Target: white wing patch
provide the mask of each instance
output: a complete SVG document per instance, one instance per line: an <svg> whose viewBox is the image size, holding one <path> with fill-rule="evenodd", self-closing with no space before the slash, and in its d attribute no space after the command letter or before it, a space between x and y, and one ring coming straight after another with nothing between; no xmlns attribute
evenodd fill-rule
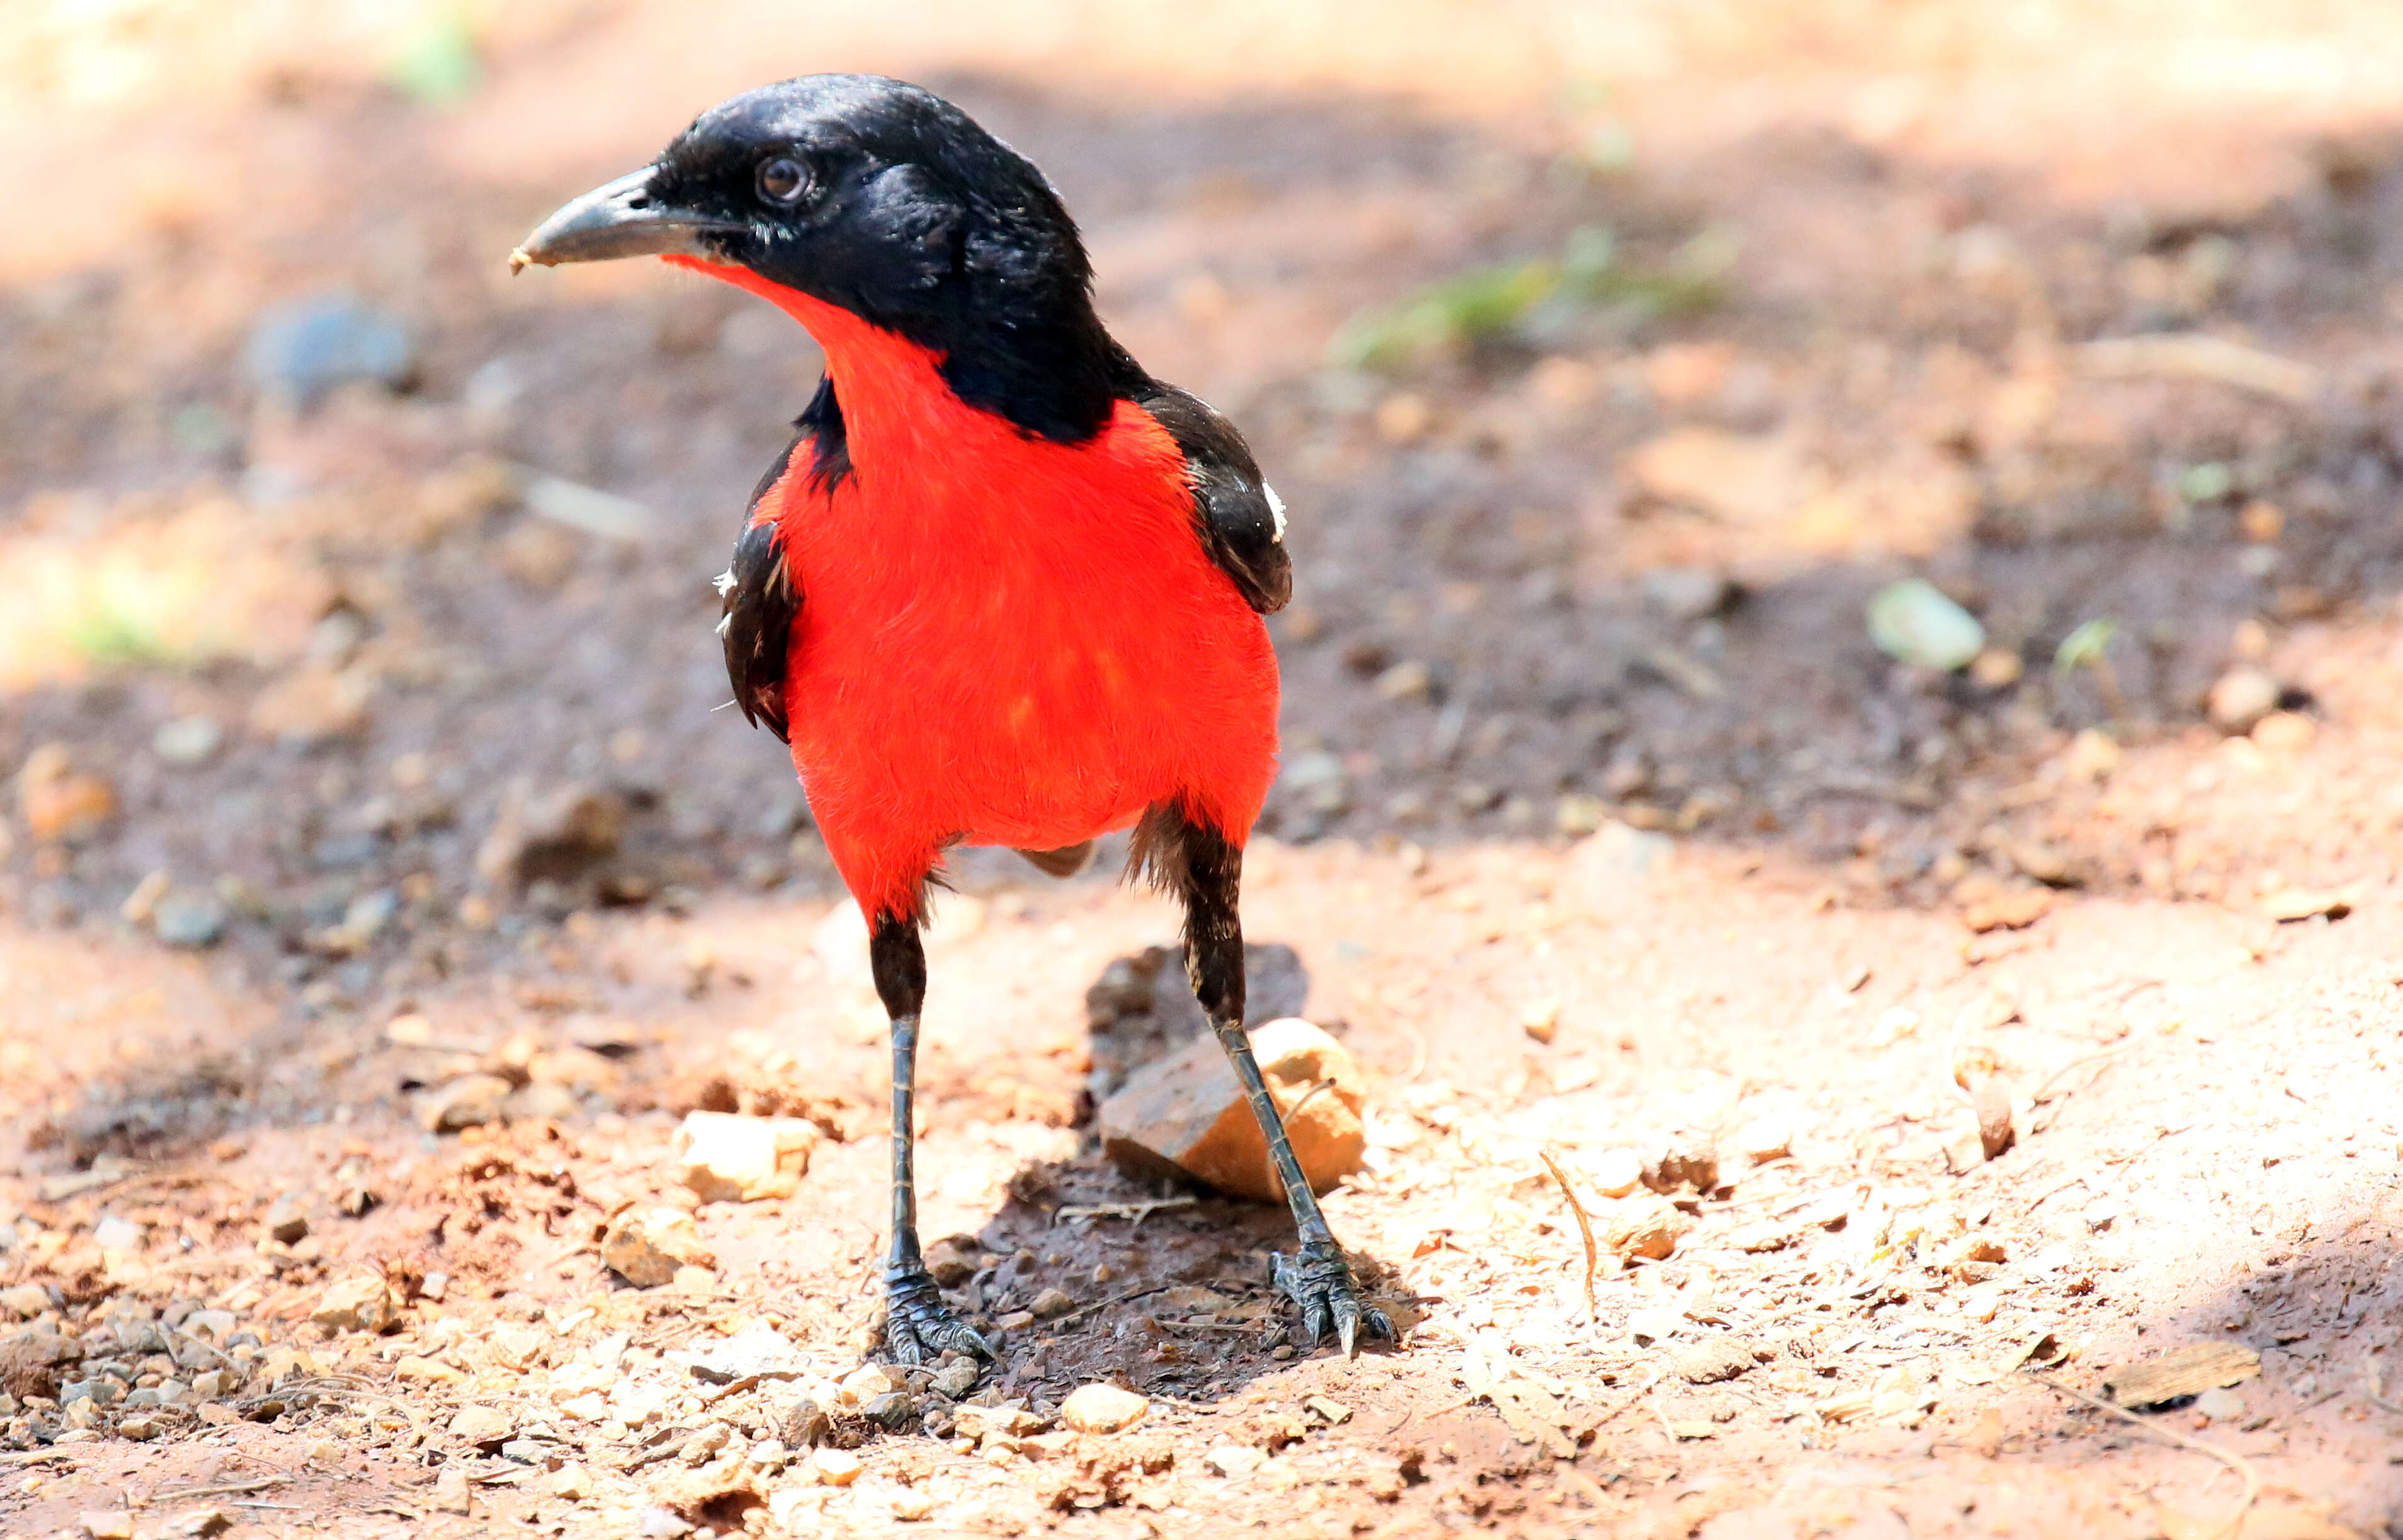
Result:
<svg viewBox="0 0 2403 1540"><path fill-rule="evenodd" d="M1281 543L1286 528L1286 516L1285 505L1272 487L1263 481L1262 490L1272 515L1275 539Z"/></svg>

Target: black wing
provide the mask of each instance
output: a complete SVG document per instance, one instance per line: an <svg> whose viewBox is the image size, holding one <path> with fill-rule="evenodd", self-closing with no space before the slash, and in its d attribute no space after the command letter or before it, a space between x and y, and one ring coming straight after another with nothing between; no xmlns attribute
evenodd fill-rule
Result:
<svg viewBox="0 0 2403 1540"><path fill-rule="evenodd" d="M1134 399L1165 429L1183 452L1193 497L1197 530L1215 562L1229 576L1251 606L1260 614L1275 613L1289 601L1292 585L1290 560L1283 542L1283 508L1235 427L1201 399L1174 386L1148 381Z"/></svg>
<svg viewBox="0 0 2403 1540"><path fill-rule="evenodd" d="M715 579L722 602L722 618L717 628L735 700L750 724L764 723L779 739L790 742L784 694L792 630L802 600L787 570L773 520L757 519L758 503L789 471L796 451L813 436L805 428L755 488L728 571Z"/></svg>

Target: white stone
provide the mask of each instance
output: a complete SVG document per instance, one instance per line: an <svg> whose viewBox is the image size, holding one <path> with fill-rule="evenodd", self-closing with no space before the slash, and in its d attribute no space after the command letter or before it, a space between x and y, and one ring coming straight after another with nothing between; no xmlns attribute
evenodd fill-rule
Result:
<svg viewBox="0 0 2403 1540"><path fill-rule="evenodd" d="M815 1125L804 1119L702 1112L688 1113L673 1138L679 1180L705 1201L744 1201L787 1197L796 1192L821 1136Z"/></svg>

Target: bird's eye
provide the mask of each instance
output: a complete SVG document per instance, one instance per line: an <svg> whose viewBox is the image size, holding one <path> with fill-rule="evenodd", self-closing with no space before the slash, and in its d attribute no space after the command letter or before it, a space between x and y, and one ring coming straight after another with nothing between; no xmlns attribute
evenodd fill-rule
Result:
<svg viewBox="0 0 2403 1540"><path fill-rule="evenodd" d="M757 182L760 197L769 201L781 204L790 204L798 201L809 188L811 179L807 168L798 160L781 157L764 162L757 168Z"/></svg>

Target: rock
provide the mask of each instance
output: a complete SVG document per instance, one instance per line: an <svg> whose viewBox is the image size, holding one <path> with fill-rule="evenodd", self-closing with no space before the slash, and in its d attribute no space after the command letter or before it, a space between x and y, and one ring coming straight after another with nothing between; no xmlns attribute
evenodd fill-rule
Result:
<svg viewBox="0 0 2403 1540"><path fill-rule="evenodd" d="M888 1498L888 1506L896 1519L905 1522L923 1521L932 1517L938 1505L932 1495L917 1488L900 1487L894 1491Z"/></svg>
<svg viewBox="0 0 2403 1540"><path fill-rule="evenodd" d="M50 742L36 748L27 757L18 775L20 811L35 840L43 843L78 844L100 833L116 816L119 806L113 783L99 775L76 770L65 746Z"/></svg>
<svg viewBox="0 0 2403 1540"><path fill-rule="evenodd" d="M1660 1260L1670 1256L1691 1224L1687 1215L1663 1198L1632 1199L1612 1214L1605 1227L1604 1237L1608 1249L1624 1260L1638 1258Z"/></svg>
<svg viewBox="0 0 2403 1540"><path fill-rule="evenodd" d="M1144 1419L1150 1408L1146 1397L1112 1384L1095 1381L1080 1386L1062 1403L1060 1418L1067 1426L1085 1434L1114 1434L1133 1426Z"/></svg>
<svg viewBox="0 0 2403 1540"><path fill-rule="evenodd" d="M876 1398L904 1388L904 1382L882 1366L868 1364L844 1376L838 1385L838 1405L854 1408L864 1407Z"/></svg>
<svg viewBox="0 0 2403 1540"><path fill-rule="evenodd" d="M1352 807L1349 778L1339 756L1327 751L1315 751L1297 756L1284 766L1278 784L1300 798L1307 810L1323 817L1339 817Z"/></svg>
<svg viewBox="0 0 2403 1540"><path fill-rule="evenodd" d="M967 1281L981 1264L982 1257L973 1240L964 1237L947 1237L935 1242L924 1250L924 1259L930 1274L940 1286L954 1287Z"/></svg>
<svg viewBox="0 0 2403 1540"><path fill-rule="evenodd" d="M861 1415L872 1423L893 1432L906 1431L917 1418L917 1408L914 1396L907 1389L895 1389L870 1398L861 1406Z"/></svg>
<svg viewBox="0 0 2403 1540"><path fill-rule="evenodd" d="M1210 1448L1203 1456L1203 1464L1212 1472L1229 1478L1239 1478L1256 1472L1266 1461L1267 1457L1261 1450L1245 1445L1225 1444Z"/></svg>
<svg viewBox="0 0 2403 1540"><path fill-rule="evenodd" d="M396 387L407 382L412 368L412 354L408 331L400 321L347 294L328 293L278 303L264 310L254 323L243 353L245 374L257 387L304 407L338 386L363 382Z"/></svg>
<svg viewBox="0 0 2403 1540"><path fill-rule="evenodd" d="M455 1414L449 1425L450 1433L463 1441L488 1449L497 1449L515 1434L516 1422L510 1415L497 1408L482 1404L469 1404Z"/></svg>
<svg viewBox="0 0 2403 1540"><path fill-rule="evenodd" d="M2010 1100L2006 1087L1998 1076L1986 1075L1972 1077L1967 1087L1978 1120L1981 1153L1986 1160L1995 1159L2011 1148L2016 1141Z"/></svg>
<svg viewBox="0 0 2403 1540"><path fill-rule="evenodd" d="M446 1464L438 1475L433 1488L432 1505L438 1511L463 1515L469 1514L471 1506L471 1491L467 1470L456 1464Z"/></svg>
<svg viewBox="0 0 2403 1540"><path fill-rule="evenodd" d="M198 715L173 719L160 725L154 733L152 742L153 752L165 763L180 767L201 765L215 756L224 742L223 729L212 716Z"/></svg>
<svg viewBox="0 0 2403 1540"><path fill-rule="evenodd" d="M1416 660L1406 660L1395 664L1382 672L1373 682L1374 692L1382 700L1396 701L1424 700L1432 693L1433 678L1427 665Z"/></svg>
<svg viewBox="0 0 2403 1540"><path fill-rule="evenodd" d="M1051 1320L1068 1313L1076 1308L1075 1298L1055 1286L1048 1286L1037 1294L1030 1307L1030 1311L1037 1320Z"/></svg>
<svg viewBox="0 0 2403 1540"><path fill-rule="evenodd" d="M812 1463L818 1479L822 1484L836 1487L848 1487L856 1480L862 1468L862 1461L858 1455L851 1451L821 1446L813 1452Z"/></svg>
<svg viewBox="0 0 2403 1540"><path fill-rule="evenodd" d="M1903 664L1948 673L1969 663L1985 646L1985 633L1979 622L1953 600L1924 579L1911 578L1889 584L1873 597L1868 608L1868 625L1871 640L1881 651Z"/></svg>
<svg viewBox="0 0 2403 1540"><path fill-rule="evenodd" d="M955 1401L974 1393L979 1375L975 1362L964 1359L939 1368L933 1377L932 1390Z"/></svg>
<svg viewBox="0 0 2403 1540"><path fill-rule="evenodd" d="M2198 1394L2192 1404L2192 1409L2215 1422L2231 1421L2243 1415L2245 1409L2245 1403L2242 1394L2230 1388L2215 1387Z"/></svg>
<svg viewBox="0 0 2403 1540"><path fill-rule="evenodd" d="M643 1509L636 1523L635 1533L643 1540L678 1540L691 1533L692 1525L672 1508L653 1505Z"/></svg>
<svg viewBox="0 0 2403 1540"><path fill-rule="evenodd" d="M766 1322L755 1322L737 1335L687 1355L685 1360L695 1376L708 1382L720 1384L747 1380L794 1380L808 1374L810 1367L798 1348Z"/></svg>
<svg viewBox="0 0 2403 1540"><path fill-rule="evenodd" d="M1098 1123L1105 1153L1122 1168L1145 1176L1185 1174L1229 1194L1271 1202L1283 1201L1282 1188L1269 1163L1266 1142L1215 1038L1206 1034L1168 1057L1138 1069L1100 1108ZM1285 1018L1250 1029L1251 1043L1307 1180L1321 1194L1359 1168L1366 1148L1360 1075L1347 1050L1319 1028L1299 1018Z"/></svg>
<svg viewBox="0 0 2403 1540"><path fill-rule="evenodd" d="M209 1507L187 1512L171 1520L167 1532L185 1540L211 1540L231 1529L235 1523L233 1518L221 1508Z"/></svg>
<svg viewBox="0 0 2403 1540"><path fill-rule="evenodd" d="M582 784L571 784L533 795L521 786L512 787L493 829L478 852L477 869L488 881L520 888L538 881L571 881L618 851L628 810L624 799L613 792Z"/></svg>
<svg viewBox="0 0 2403 1540"><path fill-rule="evenodd" d="M1729 1337L1711 1337L1679 1351L1671 1357L1671 1367L1688 1383L1699 1384L1713 1383L1739 1377L1754 1367L1755 1358L1748 1346Z"/></svg>
<svg viewBox="0 0 2403 1540"><path fill-rule="evenodd" d="M310 1226L304 1208L296 1197L286 1194L271 1203L262 1222L263 1226L273 1240L288 1245L299 1242L309 1233Z"/></svg>
<svg viewBox="0 0 2403 1540"><path fill-rule="evenodd" d="M1988 646L1971 660L1968 670L1970 680L1981 688L1997 691L2018 683L2024 672L2024 661L2018 652L2005 648Z"/></svg>
<svg viewBox="0 0 2403 1540"><path fill-rule="evenodd" d="M2281 754L2298 754L2310 747L2316 736L2316 726L2310 717L2293 711L2273 711L2255 724L2249 734L2253 742L2266 751Z"/></svg>
<svg viewBox="0 0 2403 1540"><path fill-rule="evenodd" d="M440 1133L501 1120L513 1088L507 1078L479 1073L460 1076L433 1089L418 1098L417 1119L427 1131Z"/></svg>
<svg viewBox="0 0 2403 1540"><path fill-rule="evenodd" d="M1604 1196L1615 1199L1626 1197L1643 1183L1644 1160L1634 1150L1622 1148L1603 1151L1584 1161L1585 1172L1591 1186Z"/></svg>
<svg viewBox="0 0 2403 1540"><path fill-rule="evenodd" d="M215 945L224 936L229 918L226 906L213 895L178 890L168 893L152 908L151 922L152 932L162 944L181 949L201 950Z"/></svg>
<svg viewBox="0 0 2403 1540"><path fill-rule="evenodd" d="M337 1330L382 1331L394 1322L396 1312L393 1297L382 1277L363 1274L339 1281L323 1291L310 1316L313 1324Z"/></svg>
<svg viewBox="0 0 2403 1540"><path fill-rule="evenodd" d="M254 700L248 720L254 732L290 747L306 747L357 736L367 728L375 680L362 670L340 671L322 665L306 665L287 673Z"/></svg>
<svg viewBox="0 0 2403 1540"><path fill-rule="evenodd" d="M748 1201L795 1194L821 1135L816 1126L806 1119L708 1112L688 1113L673 1138L679 1180L705 1201Z"/></svg>
<svg viewBox="0 0 2403 1540"><path fill-rule="evenodd" d="M79 1530L92 1540L134 1540L134 1516L130 1509L89 1511L78 1514L77 1522Z"/></svg>
<svg viewBox="0 0 2403 1540"><path fill-rule="evenodd" d="M670 1281L670 1288L676 1293L696 1297L709 1297L716 1292L716 1278L712 1267L696 1264L685 1264L677 1267Z"/></svg>
<svg viewBox="0 0 2403 1540"><path fill-rule="evenodd" d="M1562 1008L1556 1001L1535 1002L1521 1012L1520 1024L1526 1036L1539 1045L1549 1046L1557 1038Z"/></svg>
<svg viewBox="0 0 2403 1540"><path fill-rule="evenodd" d="M562 1501L572 1503L579 1501L592 1492L592 1482L589 1471L581 1463L569 1461L549 1474L548 1480L544 1483L552 1497ZM776 1446L780 1455L782 1446Z"/></svg>
<svg viewBox="0 0 2403 1540"><path fill-rule="evenodd" d="M603 1238L602 1257L604 1265L637 1287L654 1287L674 1282L680 1267L714 1267L715 1259L703 1245L690 1214L670 1207L630 1211L612 1223Z"/></svg>
<svg viewBox="0 0 2403 1540"><path fill-rule="evenodd" d="M0 1290L0 1306L20 1319L30 1319L53 1308L53 1302L46 1290L37 1283L21 1283Z"/></svg>
<svg viewBox="0 0 2403 1540"><path fill-rule="evenodd" d="M93 1243L104 1253L139 1251L146 1234L144 1227L121 1216L112 1214L104 1216L93 1228Z"/></svg>
<svg viewBox="0 0 2403 1540"><path fill-rule="evenodd" d="M37 1330L21 1333L0 1343L0 1391L21 1401L30 1396L57 1397L60 1394L62 1367L80 1362L85 1351L77 1340L50 1331Z"/></svg>
<svg viewBox="0 0 2403 1540"><path fill-rule="evenodd" d="M1738 594L1734 586L1722 573L1700 567L1665 566L1649 569L1643 575L1642 585L1646 599L1672 620L1690 623L1722 612L1733 604Z"/></svg>
<svg viewBox="0 0 2403 1540"><path fill-rule="evenodd" d="M2039 885L2002 893L1970 905L1962 911L1963 923L1974 933L1983 934L1997 930L2017 930L2032 925L2048 914L2057 899L2053 890Z"/></svg>
<svg viewBox="0 0 2403 1540"><path fill-rule="evenodd" d="M2104 1377L2104 1388L2111 1399L2123 1408L2141 1409L2206 1391L2230 1386L2260 1375L2260 1355L2256 1350L2239 1343L2215 1342L2177 1349L2141 1363L2115 1369Z"/></svg>
<svg viewBox="0 0 2403 1540"><path fill-rule="evenodd" d="M2343 919L2352 912L2355 899L2351 890L2323 890L2282 887L2260 900L2261 912L2267 917L2281 923L2291 923L2325 915L2331 921Z"/></svg>
<svg viewBox="0 0 2403 1540"><path fill-rule="evenodd" d="M1642 1185L1656 1192L1665 1193L1687 1189L1707 1192L1718 1185L1718 1159L1715 1143L1709 1135L1694 1130L1674 1131L1644 1153L1642 1163Z"/></svg>
<svg viewBox="0 0 2403 1540"><path fill-rule="evenodd" d="M2211 724L2231 736L2248 733L2264 718L2277 709L2284 690L2273 675L2257 666L2243 663L2229 670L2213 684L2205 697L2204 708Z"/></svg>
<svg viewBox="0 0 2403 1540"><path fill-rule="evenodd" d="M1779 1115L1764 1115L1751 1119L1739 1129L1732 1141L1734 1148L1755 1165L1789 1157L1792 1152L1792 1130L1790 1121Z"/></svg>

